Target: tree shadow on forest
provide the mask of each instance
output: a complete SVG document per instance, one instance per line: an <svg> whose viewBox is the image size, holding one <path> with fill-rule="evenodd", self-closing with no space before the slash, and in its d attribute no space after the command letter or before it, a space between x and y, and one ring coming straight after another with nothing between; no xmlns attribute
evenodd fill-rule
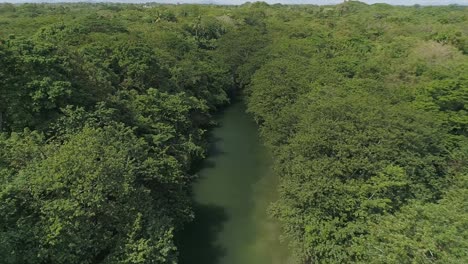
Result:
<svg viewBox="0 0 468 264"><path fill-rule="evenodd" d="M223 256L226 254L226 249L216 243L219 232L223 229L224 222L226 222L228 218L225 210L221 207L213 205L208 205L194 204L195 220L187 225L181 233L179 244L179 264L218 264Z"/></svg>

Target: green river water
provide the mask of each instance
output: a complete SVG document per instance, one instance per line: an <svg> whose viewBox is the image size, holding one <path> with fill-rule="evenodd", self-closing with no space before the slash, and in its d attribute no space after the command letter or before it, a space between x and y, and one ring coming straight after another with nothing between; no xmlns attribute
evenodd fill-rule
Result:
<svg viewBox="0 0 468 264"><path fill-rule="evenodd" d="M257 127L249 115L245 113L245 107L243 103L235 103L224 111L218 120L219 126L212 131L211 144L207 160L205 160L199 173L200 177L193 187L193 196L195 203L195 220L184 229L180 244L180 264L286 264L290 263L285 245L280 243L278 238L280 231L278 225L268 217L266 210L269 204L276 199L277 179L270 169L271 162L269 154L259 140Z"/></svg>

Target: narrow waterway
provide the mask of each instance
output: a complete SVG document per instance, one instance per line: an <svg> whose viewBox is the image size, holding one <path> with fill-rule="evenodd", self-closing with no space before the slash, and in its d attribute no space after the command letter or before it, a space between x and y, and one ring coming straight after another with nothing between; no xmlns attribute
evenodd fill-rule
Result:
<svg viewBox="0 0 468 264"><path fill-rule="evenodd" d="M180 264L285 264L289 263L286 246L280 243L278 239L280 231L278 225L267 216L267 207L276 197L277 180L270 168L271 160L265 148L260 144L256 125L245 111L244 103L235 103L223 112L218 121L220 126L213 130L211 145L208 158L204 163L199 173L200 177L193 187L196 219L184 230L180 245Z"/></svg>

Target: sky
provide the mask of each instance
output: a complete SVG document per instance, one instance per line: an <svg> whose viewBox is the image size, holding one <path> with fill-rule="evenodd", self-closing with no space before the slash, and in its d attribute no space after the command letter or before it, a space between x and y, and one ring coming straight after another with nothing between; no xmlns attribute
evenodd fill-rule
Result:
<svg viewBox="0 0 468 264"><path fill-rule="evenodd" d="M452 4L455 3L468 5L468 0L361 0L361 2L365 2L369 4L378 3L385 3L397 5L413 5L415 4L428 5ZM262 0L265 2L272 4L276 3L289 4L335 4L343 2L343 0ZM211 0L213 2L218 3L237 4L241 4L247 2L246 0ZM162 0L160 2L174 3L189 2L210 2L210 0ZM255 2L251 0L250 2Z"/></svg>
<svg viewBox="0 0 468 264"><path fill-rule="evenodd" d="M20 3L29 2L84 2L88 1L97 2L126 2L133 3L137 2L141 3L148 2L156 2L177 4L178 3L204 3L227 4L241 4L247 2L246 0L127 0L129 1L123 0L0 0L0 2ZM427 5L444 5L453 4L468 5L468 0L360 0L369 4L378 3L386 3L396 5L412 5L416 4ZM275 3L290 4L335 4L343 2L343 0L263 0L263 1L271 4ZM250 0L250 2L255 2L255 0Z"/></svg>

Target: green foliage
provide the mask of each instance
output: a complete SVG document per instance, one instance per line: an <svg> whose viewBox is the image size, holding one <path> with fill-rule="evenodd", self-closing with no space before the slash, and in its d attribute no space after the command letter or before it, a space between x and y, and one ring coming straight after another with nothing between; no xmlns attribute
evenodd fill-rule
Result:
<svg viewBox="0 0 468 264"><path fill-rule="evenodd" d="M274 158L274 170L280 177L280 199L271 206L271 213L282 223L284 234L300 263L467 263L466 167L468 111L466 7L398 7L382 4L369 5L352 1L335 6L277 5L250 2L240 6L89 4L0 4L0 202L0 257L4 263L178 263L174 234L193 218L188 194L193 178L189 173L194 162L205 157L205 132L212 124L212 113L229 102L231 96L242 93Z"/></svg>
<svg viewBox="0 0 468 264"><path fill-rule="evenodd" d="M227 103L232 81L223 62L217 59L215 52L200 49L215 50L217 39L228 30L219 19L202 19L201 27L204 31L195 40L191 34L187 34L185 25L200 22L194 18L181 18L181 23L173 10L147 10L121 5L93 5L71 4L55 7L48 5L21 5L16 9L2 5L0 20L6 21L15 34L6 38L1 31L0 54L0 148L0 257L4 263L177 263L177 248L174 243L174 233L193 218L188 192L192 179L188 174L193 162L205 156L205 131L212 124L211 112ZM158 14L149 28L141 13ZM181 42L173 46L170 41ZM28 25L22 30L25 20Z"/></svg>
<svg viewBox="0 0 468 264"><path fill-rule="evenodd" d="M168 204L153 198L160 194L153 194L147 185L168 184L155 179L156 164L149 159L144 141L135 137L132 130L119 125L100 128L85 127L78 133L70 136L62 143L51 142L34 146L30 142L38 141L36 133L27 133L7 139L5 152L3 162L8 164L23 164L14 177L2 189L2 242L15 248L10 263L70 263L119 262L123 258L132 258L136 254L140 255L135 261L126 263L145 263L152 259L158 259L158 263L166 263L175 258L174 247L165 237L172 232L170 218L163 213L168 210ZM18 152L18 145L28 145L36 150L27 156ZM17 232L30 235L30 239L35 238L34 244L17 236ZM143 247L134 248L133 243L144 243ZM29 214L18 212L18 205ZM146 250L143 255L135 250Z"/></svg>
<svg viewBox="0 0 468 264"><path fill-rule="evenodd" d="M442 199L436 203L422 203L418 201L413 201L404 207L396 215L387 215L370 225L370 235L363 241L356 239L359 244L365 246L368 253L367 259L363 260L364 263L384 263L407 262L428 263L451 263L464 262L468 261L468 255L465 250L468 240L467 225L468 209L466 205L467 194L467 174L456 175L453 182L454 186L448 189Z"/></svg>
<svg viewBox="0 0 468 264"><path fill-rule="evenodd" d="M434 25L441 32L460 30L467 23L462 19L441 25L426 13L439 17L446 15L444 9L426 8L417 11L407 8L376 5L370 6L352 2L332 7L324 7L295 13L296 17L283 20L273 17L266 22L271 40L263 49L257 51L237 68L252 67L254 72L238 78L239 82L247 84L248 108L260 125L263 138L272 150L275 160L275 170L280 176L280 198L271 208L271 214L283 223L284 232L301 263L432 263L464 263L466 242L465 226L466 208L460 204L464 198L453 199L453 193L463 193L467 187L460 181L452 181L453 177L466 178L466 174L453 171L458 167L466 167L466 163L452 154L466 149L466 84L465 69L468 61L458 41L424 32L424 25ZM298 29L310 24L317 25L306 30ZM454 227L450 230L441 230L450 223ZM463 17L463 8L454 12Z"/></svg>

